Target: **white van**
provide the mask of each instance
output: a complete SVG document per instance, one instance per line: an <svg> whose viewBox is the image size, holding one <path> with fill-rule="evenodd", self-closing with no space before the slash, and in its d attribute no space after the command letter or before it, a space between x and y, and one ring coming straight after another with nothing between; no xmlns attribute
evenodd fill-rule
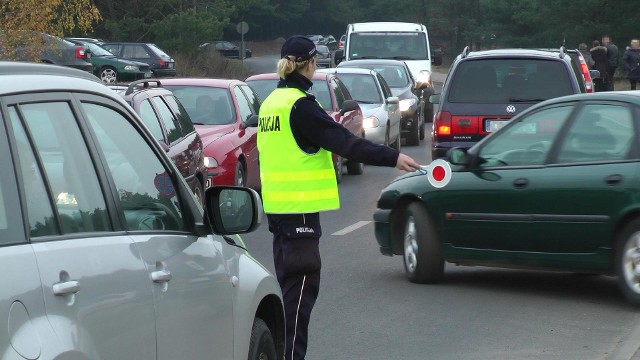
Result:
<svg viewBox="0 0 640 360"><path fill-rule="evenodd" d="M401 22L368 22L364 23L354 23L347 26L345 50L341 60L370 59L391 59L404 60L409 67L415 79L419 79L418 74L425 69L431 73L431 64L440 65L442 61L441 55L433 59L431 55L429 38L426 26L422 24Z"/></svg>

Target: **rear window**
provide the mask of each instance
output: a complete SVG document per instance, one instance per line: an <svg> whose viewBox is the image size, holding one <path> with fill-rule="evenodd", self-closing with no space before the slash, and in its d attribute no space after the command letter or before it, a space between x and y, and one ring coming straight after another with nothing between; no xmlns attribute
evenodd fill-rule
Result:
<svg viewBox="0 0 640 360"><path fill-rule="evenodd" d="M149 48L158 56L162 58L166 58L168 59L171 57L159 48L154 44L148 44Z"/></svg>
<svg viewBox="0 0 640 360"><path fill-rule="evenodd" d="M525 102L537 102L574 93L569 71L563 62L551 60L521 59L481 59L461 62L456 69L449 88L448 101L454 103L502 103Z"/></svg>

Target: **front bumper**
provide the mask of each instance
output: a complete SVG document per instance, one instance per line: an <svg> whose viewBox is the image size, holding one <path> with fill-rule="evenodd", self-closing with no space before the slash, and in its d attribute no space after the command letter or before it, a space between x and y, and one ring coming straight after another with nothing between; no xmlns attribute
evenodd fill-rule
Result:
<svg viewBox="0 0 640 360"><path fill-rule="evenodd" d="M382 144L383 146L385 142L386 132L386 126L383 127L380 126L373 128L365 128L365 138L370 141L377 144Z"/></svg>
<svg viewBox="0 0 640 360"><path fill-rule="evenodd" d="M384 255L389 256L393 255L392 251L391 240L391 227L390 220L391 210L387 209L381 209L377 208L373 215L374 222L375 236L378 243L380 247L380 252Z"/></svg>

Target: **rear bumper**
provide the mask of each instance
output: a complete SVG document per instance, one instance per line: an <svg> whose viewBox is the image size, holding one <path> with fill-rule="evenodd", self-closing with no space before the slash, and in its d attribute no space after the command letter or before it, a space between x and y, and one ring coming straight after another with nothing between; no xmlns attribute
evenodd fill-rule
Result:
<svg viewBox="0 0 640 360"><path fill-rule="evenodd" d="M170 69L166 68L156 68L151 70L156 77L175 77L176 75L176 69L174 68Z"/></svg>
<svg viewBox="0 0 640 360"><path fill-rule="evenodd" d="M434 160L438 158L442 158L446 157L446 155L449 149L456 147L468 149L478 142L442 142L432 141L432 159Z"/></svg>

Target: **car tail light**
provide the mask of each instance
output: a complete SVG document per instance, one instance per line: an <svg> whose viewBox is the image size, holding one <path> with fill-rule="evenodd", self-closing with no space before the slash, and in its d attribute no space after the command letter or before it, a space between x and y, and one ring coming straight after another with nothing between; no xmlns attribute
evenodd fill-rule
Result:
<svg viewBox="0 0 640 360"><path fill-rule="evenodd" d="M167 66L167 62L165 62L165 61L161 59L159 60L158 61L159 66L164 68L165 67Z"/></svg>
<svg viewBox="0 0 640 360"><path fill-rule="evenodd" d="M435 116L435 125L434 127L436 136L441 135L446 136L451 135L451 113L444 111L442 112L438 112Z"/></svg>
<svg viewBox="0 0 640 360"><path fill-rule="evenodd" d="M338 45L340 47L344 46L344 44L341 40L340 42L339 40Z"/></svg>
<svg viewBox="0 0 640 360"><path fill-rule="evenodd" d="M589 93L593 92L593 83L591 78L590 75L589 69L586 63L582 58L581 60L581 68L582 74L585 80L585 85L587 93Z"/></svg>
<svg viewBox="0 0 640 360"><path fill-rule="evenodd" d="M75 48L75 58L82 59L87 59L87 55L83 47L79 46Z"/></svg>

